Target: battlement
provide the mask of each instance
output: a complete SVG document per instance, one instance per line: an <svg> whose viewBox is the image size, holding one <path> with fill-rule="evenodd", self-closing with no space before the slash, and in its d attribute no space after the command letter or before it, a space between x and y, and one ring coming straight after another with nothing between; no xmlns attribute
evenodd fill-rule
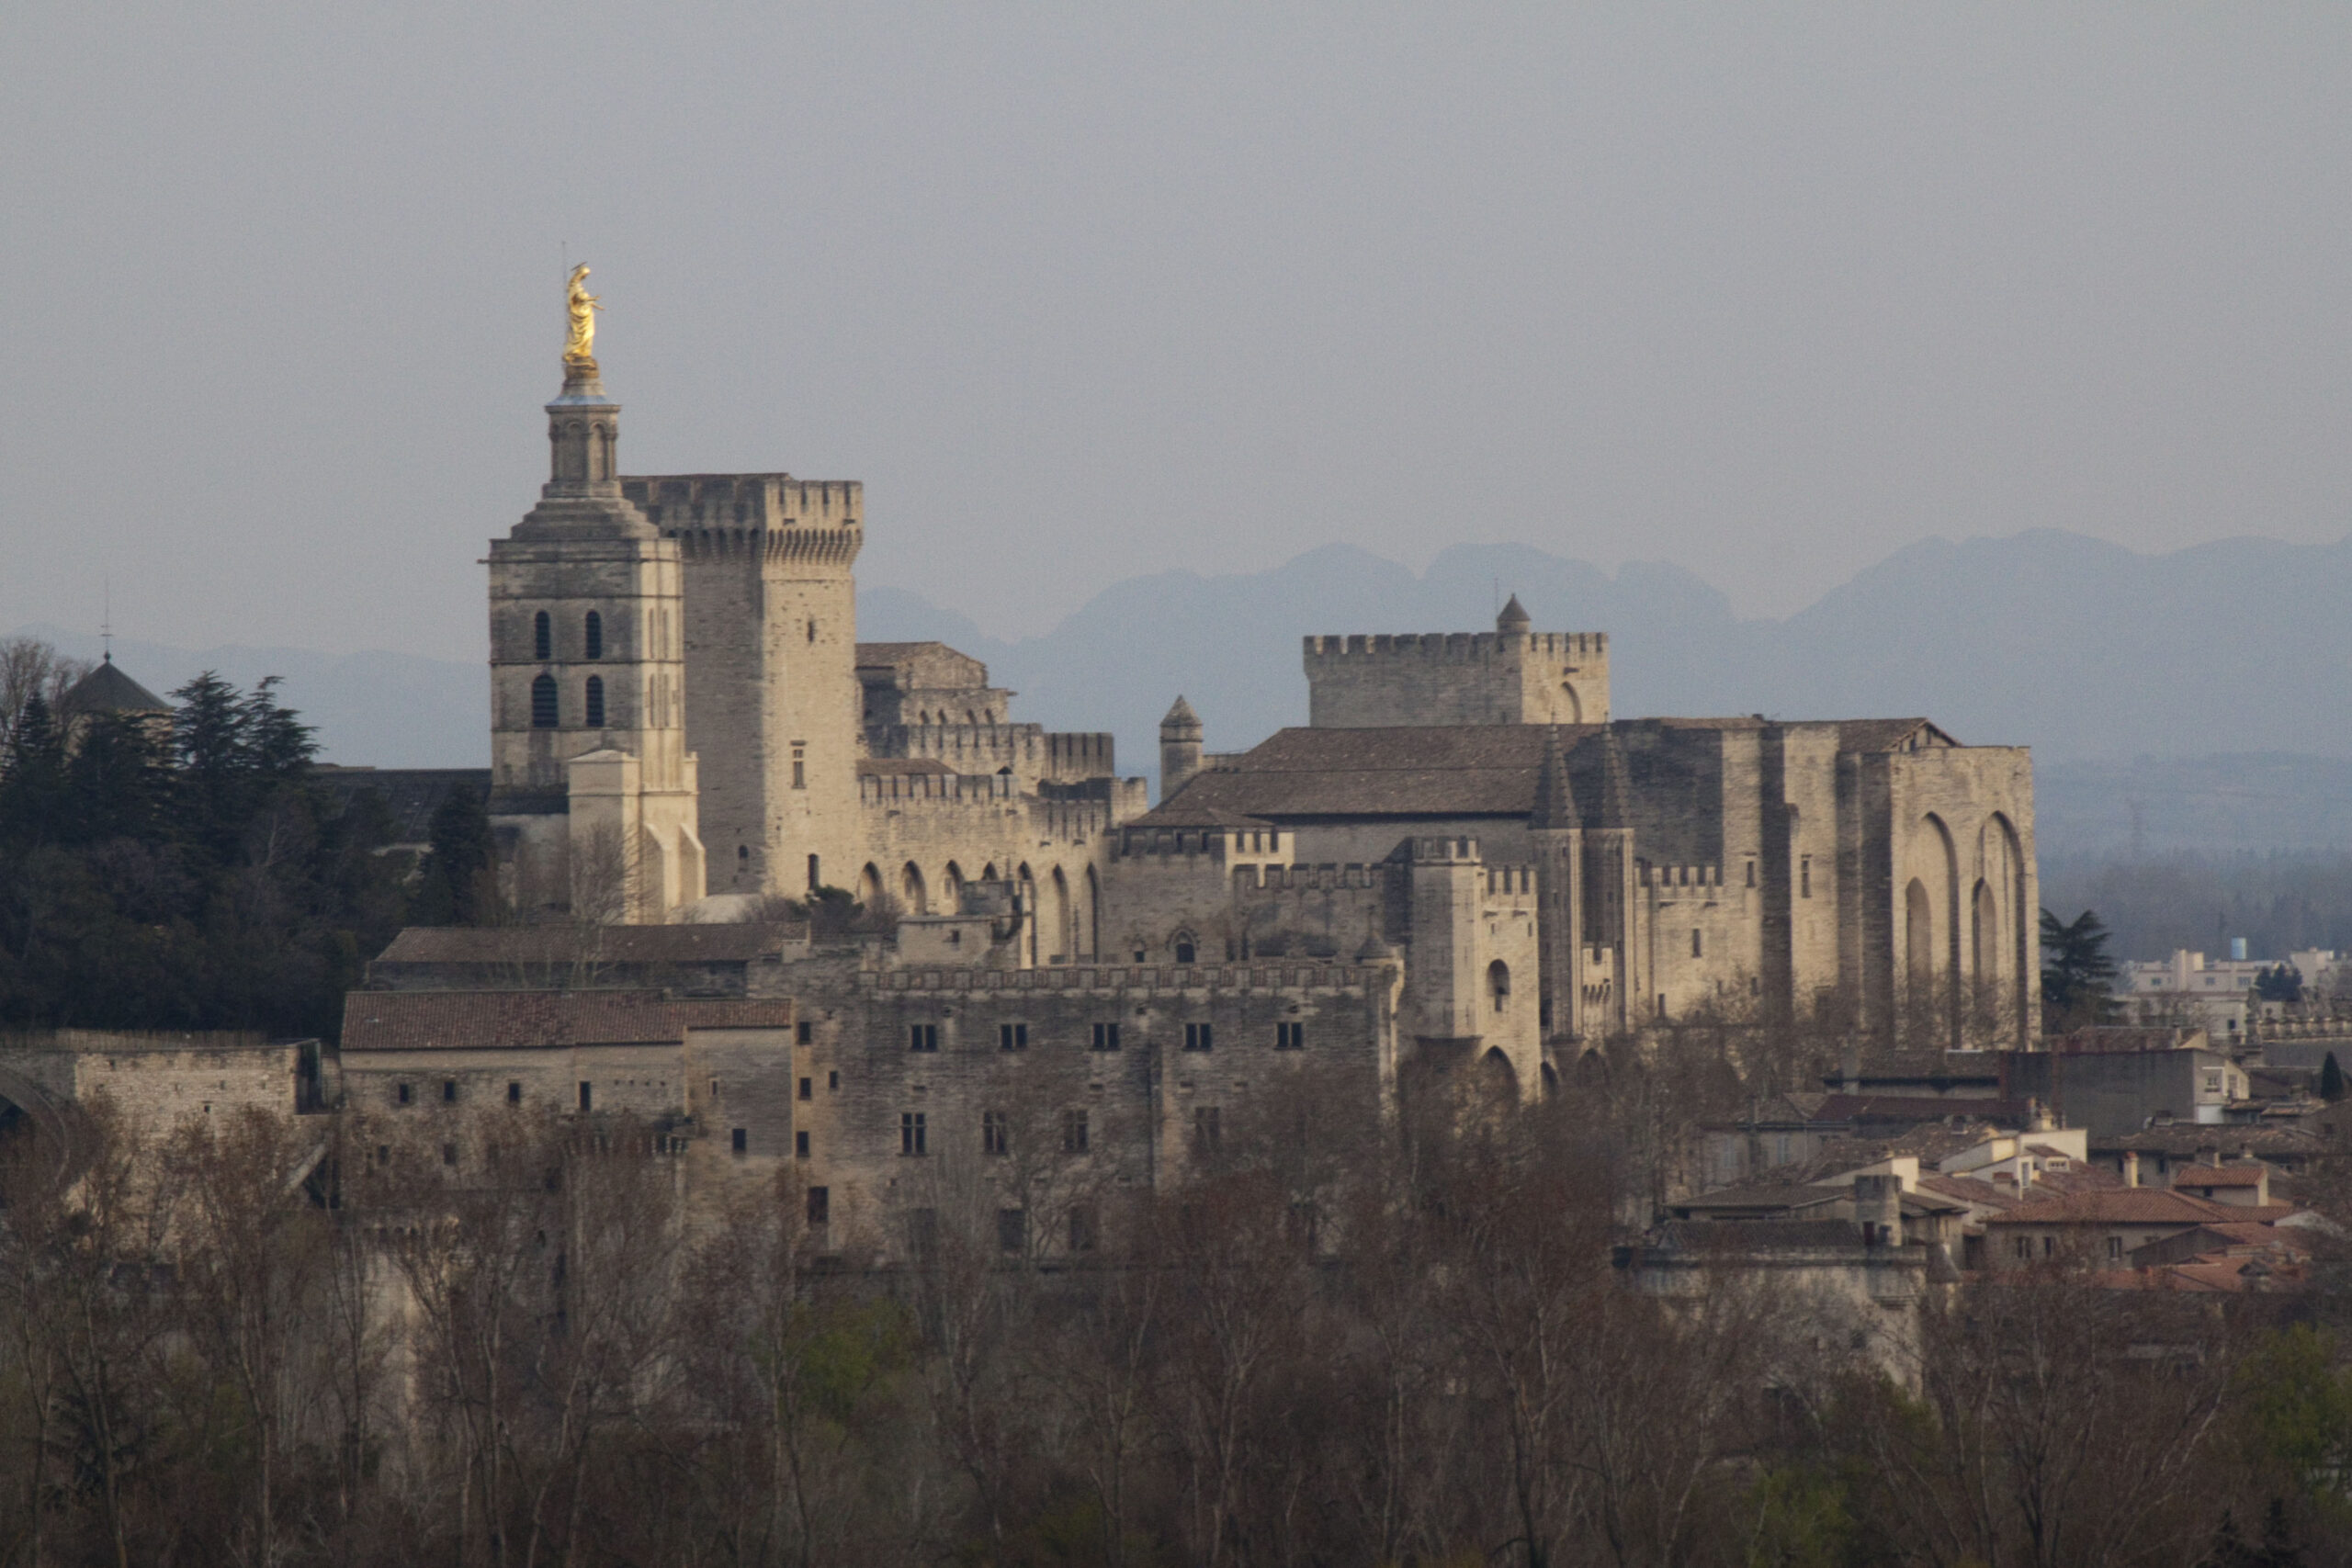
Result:
<svg viewBox="0 0 2352 1568"><path fill-rule="evenodd" d="M1344 889L1369 889L1381 886L1392 869L1385 863L1329 863L1317 864L1261 864L1238 866L1233 874L1236 889L1243 892L1327 891Z"/></svg>
<svg viewBox="0 0 2352 1568"><path fill-rule="evenodd" d="M1415 837L1410 840L1409 856L1414 864L1449 863L1476 863L1479 860L1478 840L1467 837Z"/></svg>
<svg viewBox="0 0 2352 1568"><path fill-rule="evenodd" d="M846 566L854 560L862 545L862 531L855 525L810 527L691 528L663 526L662 536L676 542L683 560L692 563L734 559L746 562L786 561L815 562Z"/></svg>
<svg viewBox="0 0 2352 1568"><path fill-rule="evenodd" d="M1360 991L1389 985L1393 970L1385 964L1351 964L1323 960L1298 961L1269 960L1256 962L1189 965L1066 965L1007 970L951 966L860 971L857 983L866 991L933 993L1085 991L1112 993L1215 991L1228 994L1267 994L1305 989Z"/></svg>
<svg viewBox="0 0 2352 1568"><path fill-rule="evenodd" d="M861 773L858 780L861 805L896 807L927 802L945 803L1007 802L1016 799L1012 777L991 773Z"/></svg>
<svg viewBox="0 0 2352 1568"><path fill-rule="evenodd" d="M1065 784L1115 775L1115 738L1108 732L1049 732L1035 722L998 724L871 725L866 730L873 756L934 759L976 773L1010 766L1025 777Z"/></svg>
<svg viewBox="0 0 2352 1568"><path fill-rule="evenodd" d="M1128 827L1120 835L1116 852L1121 858L1188 859L1204 855L1216 861L1245 861L1253 857L1280 856L1287 852L1295 837L1274 828L1195 827Z"/></svg>
<svg viewBox="0 0 2352 1568"><path fill-rule="evenodd" d="M700 474L621 477L622 492L662 531L759 529L808 525L834 527L863 525L863 482L800 480L786 473Z"/></svg>
<svg viewBox="0 0 2352 1568"><path fill-rule="evenodd" d="M1678 866L1654 865L1645 862L1636 866L1636 885L1647 888L1671 888L1679 887L1719 888L1723 886L1720 867L1713 865L1685 865Z"/></svg>
<svg viewBox="0 0 2352 1568"><path fill-rule="evenodd" d="M1607 633L1433 633L1394 635L1309 635L1303 639L1305 656L1310 665L1318 660L1409 660L1428 661L1488 660L1504 654L1534 656L1555 659L1604 659L1607 654Z"/></svg>
<svg viewBox="0 0 2352 1568"><path fill-rule="evenodd" d="M1485 889L1489 897L1532 896L1535 891L1535 868L1531 864L1489 866L1486 872Z"/></svg>

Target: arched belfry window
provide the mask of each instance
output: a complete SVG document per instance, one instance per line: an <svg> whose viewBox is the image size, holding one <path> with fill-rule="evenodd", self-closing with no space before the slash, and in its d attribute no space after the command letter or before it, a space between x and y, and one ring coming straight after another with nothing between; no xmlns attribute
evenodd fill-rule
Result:
<svg viewBox="0 0 2352 1568"><path fill-rule="evenodd" d="M1510 977L1508 964L1498 959L1489 964L1487 972L1487 983L1493 1011L1500 1013L1507 1010L1510 993Z"/></svg>
<svg viewBox="0 0 2352 1568"><path fill-rule="evenodd" d="M604 682L600 677L591 676L585 683L585 723L588 728L602 728L605 722L605 702Z"/></svg>
<svg viewBox="0 0 2352 1568"><path fill-rule="evenodd" d="M532 724L534 728L557 728L559 721L557 683L551 675L542 674L535 678L531 689Z"/></svg>
<svg viewBox="0 0 2352 1568"><path fill-rule="evenodd" d="M592 610L586 614L584 624L584 657L589 660L601 660L604 649L603 626L600 613Z"/></svg>
<svg viewBox="0 0 2352 1568"><path fill-rule="evenodd" d="M536 615L534 623L535 639L535 658L548 660L552 655L551 620L548 612L541 611Z"/></svg>

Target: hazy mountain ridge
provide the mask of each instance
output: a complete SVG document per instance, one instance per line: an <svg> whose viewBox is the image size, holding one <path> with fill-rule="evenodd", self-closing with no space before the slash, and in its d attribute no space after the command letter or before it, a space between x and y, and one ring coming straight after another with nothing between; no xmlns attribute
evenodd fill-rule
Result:
<svg viewBox="0 0 2352 1568"><path fill-rule="evenodd" d="M997 682L1020 692L1016 713L1057 728L1114 730L1126 773L1155 772L1158 719L1180 692L1203 714L1211 750L1240 750L1306 715L1298 639L1307 633L1453 631L1490 627L1498 596L1516 592L1542 629L1608 631L1618 716L1765 713L1791 718L1927 714L1966 741L2032 745L2041 773L2045 844L2123 849L2131 839L2126 795L2141 800L2146 846L2352 846L2352 735L2340 697L2352 681L2352 539L2319 547L2246 537L2149 556L2064 531L2039 530L1997 539L1931 540L1903 548L1786 620L1740 619L1721 592L1687 569L1633 562L1613 572L1521 545L1453 546L1420 573L1351 546L1326 546L1264 571L1213 577L1175 570L1114 583L1050 630L1013 641L985 636L968 616L896 588L870 587L860 593L860 635L874 640L941 638L988 662ZM280 673L287 699L316 724L328 759L388 766L481 764L486 750L487 679L479 661L232 645L193 652L119 638L118 661L159 693L208 667L242 684ZM97 639L33 626L75 654L96 655Z"/></svg>

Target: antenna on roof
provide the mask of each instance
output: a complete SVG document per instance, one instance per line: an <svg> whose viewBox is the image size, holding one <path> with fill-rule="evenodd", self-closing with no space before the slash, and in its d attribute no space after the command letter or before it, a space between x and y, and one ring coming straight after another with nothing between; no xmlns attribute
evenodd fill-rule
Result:
<svg viewBox="0 0 2352 1568"><path fill-rule="evenodd" d="M102 649L102 663L111 664L110 574L102 574L102 618L101 628Z"/></svg>

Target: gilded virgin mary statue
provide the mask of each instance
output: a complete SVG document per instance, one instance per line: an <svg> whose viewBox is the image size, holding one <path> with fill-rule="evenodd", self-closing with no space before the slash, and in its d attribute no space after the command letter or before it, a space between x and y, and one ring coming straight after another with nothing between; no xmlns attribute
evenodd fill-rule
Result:
<svg viewBox="0 0 2352 1568"><path fill-rule="evenodd" d="M592 370L595 367L593 346L595 327L594 313L602 308L596 297L587 291L584 281L591 270L584 263L571 269L567 285L567 305L569 316L569 333L563 358L567 366Z"/></svg>

